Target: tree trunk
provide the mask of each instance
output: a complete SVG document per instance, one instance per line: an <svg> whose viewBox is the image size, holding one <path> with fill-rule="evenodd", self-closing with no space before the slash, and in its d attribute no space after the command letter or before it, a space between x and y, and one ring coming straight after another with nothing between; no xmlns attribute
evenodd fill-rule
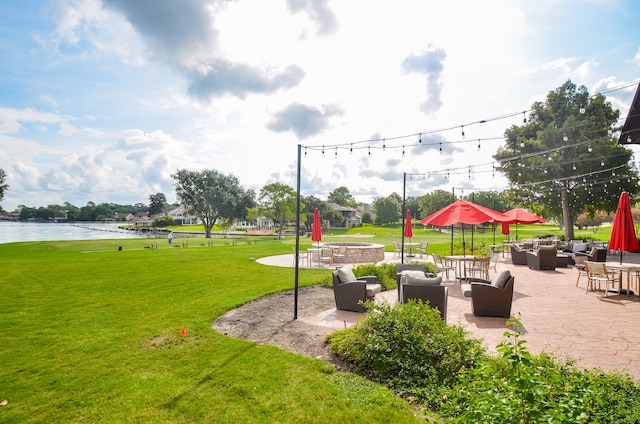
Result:
<svg viewBox="0 0 640 424"><path fill-rule="evenodd" d="M569 205L568 181L564 180L562 184L561 193L562 206L565 237L565 242L571 241L574 237L574 231L571 213Z"/></svg>

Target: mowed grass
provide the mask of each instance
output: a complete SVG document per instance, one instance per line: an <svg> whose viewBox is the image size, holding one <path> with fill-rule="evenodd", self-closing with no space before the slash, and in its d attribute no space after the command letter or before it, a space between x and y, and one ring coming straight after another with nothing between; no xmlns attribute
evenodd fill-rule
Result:
<svg viewBox="0 0 640 424"><path fill-rule="evenodd" d="M247 244L169 248L159 240L157 250L148 249L148 240L110 240L96 241L16 243L0 245L1 292L0 301L0 401L7 399L8 404L0 408L0 422L221 422L226 423L249 422L309 423L316 422L411 422L415 417L409 405L387 390L356 376L336 372L319 360L303 357L275 347L233 339L213 331L210 324L224 312L265 294L293 288L294 269L263 266L248 259L290 252L293 241L268 240ZM300 286L312 284L329 279L327 270L300 270ZM179 334L183 326L187 336Z"/></svg>

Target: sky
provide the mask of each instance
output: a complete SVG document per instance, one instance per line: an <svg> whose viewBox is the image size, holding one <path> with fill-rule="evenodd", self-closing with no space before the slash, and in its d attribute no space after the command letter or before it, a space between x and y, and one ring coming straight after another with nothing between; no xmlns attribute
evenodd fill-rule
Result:
<svg viewBox="0 0 640 424"><path fill-rule="evenodd" d="M270 0L5 0L0 3L0 168L6 172L9 187L0 205L9 212L21 205L36 207L68 202L80 208L89 202L125 204L148 203L150 194L164 193L170 203L177 201L171 175L180 169L198 170L212 169L236 176L243 187L258 191L267 184L278 182L297 188L299 171L301 195L325 199L332 190L344 186L361 203L394 193L416 197L440 188L461 195L477 190L504 190L508 181L495 171L492 156L504 142L504 131L513 125L521 125L531 105L569 80L588 89L591 94L604 93L624 121L640 78L640 3L633 0L544 0L533 2L459 0L455 2L423 0L383 1Z"/></svg>

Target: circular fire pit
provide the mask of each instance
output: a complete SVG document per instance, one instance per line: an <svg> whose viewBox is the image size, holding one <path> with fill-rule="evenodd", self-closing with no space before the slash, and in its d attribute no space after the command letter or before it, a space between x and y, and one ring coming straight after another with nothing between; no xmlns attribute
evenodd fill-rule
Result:
<svg viewBox="0 0 640 424"><path fill-rule="evenodd" d="M344 256L334 256L334 263L371 263L384 260L384 245L371 243L345 242L329 242L322 245L332 248L336 251L339 247L346 246L346 251Z"/></svg>

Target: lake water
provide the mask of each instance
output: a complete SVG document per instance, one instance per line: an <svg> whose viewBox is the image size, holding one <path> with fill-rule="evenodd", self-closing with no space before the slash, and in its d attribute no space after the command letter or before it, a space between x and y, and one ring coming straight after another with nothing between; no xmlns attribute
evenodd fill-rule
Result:
<svg viewBox="0 0 640 424"><path fill-rule="evenodd" d="M0 222L0 243L5 243L31 241L64 240L85 240L108 239L139 238L147 236L139 234L133 231L119 229L118 226L123 224L82 222L80 223L34 223L12 222Z"/></svg>

